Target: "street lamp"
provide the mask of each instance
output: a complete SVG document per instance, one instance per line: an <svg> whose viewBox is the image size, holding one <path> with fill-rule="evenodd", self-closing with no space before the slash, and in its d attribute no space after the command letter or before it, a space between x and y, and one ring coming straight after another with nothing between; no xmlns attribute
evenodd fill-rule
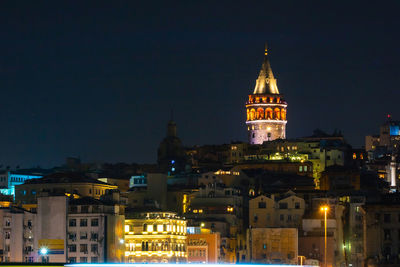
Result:
<svg viewBox="0 0 400 267"><path fill-rule="evenodd" d="M39 250L39 252L42 257L42 263L44 263L48 262L47 257L46 257L48 253L48 249L45 247L41 247Z"/></svg>
<svg viewBox="0 0 400 267"><path fill-rule="evenodd" d="M327 213L329 209L330 208L326 205L320 208L321 211L324 212L324 230L325 228L324 235L324 257L325 267L327 267Z"/></svg>
<svg viewBox="0 0 400 267"><path fill-rule="evenodd" d="M42 247L40 250L40 254L44 256L47 255L48 251L49 250L45 247Z"/></svg>

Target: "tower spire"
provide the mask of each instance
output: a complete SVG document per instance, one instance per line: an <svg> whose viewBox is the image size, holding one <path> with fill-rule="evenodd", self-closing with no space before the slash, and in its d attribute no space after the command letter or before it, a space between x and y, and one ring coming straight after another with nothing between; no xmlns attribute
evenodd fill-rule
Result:
<svg viewBox="0 0 400 267"><path fill-rule="evenodd" d="M256 81L256 85L253 94L279 94L279 90L278 89L276 80L274 77L270 63L268 57L268 45L266 41L264 49L264 59L259 75L258 79Z"/></svg>

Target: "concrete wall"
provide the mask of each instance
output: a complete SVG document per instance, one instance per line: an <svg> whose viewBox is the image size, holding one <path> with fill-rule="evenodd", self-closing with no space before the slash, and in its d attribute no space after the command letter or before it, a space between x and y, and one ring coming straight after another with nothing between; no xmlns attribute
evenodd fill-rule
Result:
<svg viewBox="0 0 400 267"><path fill-rule="evenodd" d="M51 196L49 197L42 197L38 199L37 222L37 242L44 242L40 240L48 239L50 244L54 239L64 240L64 247L63 254L48 254L49 262L66 262L67 258L66 242L67 224L67 196Z"/></svg>

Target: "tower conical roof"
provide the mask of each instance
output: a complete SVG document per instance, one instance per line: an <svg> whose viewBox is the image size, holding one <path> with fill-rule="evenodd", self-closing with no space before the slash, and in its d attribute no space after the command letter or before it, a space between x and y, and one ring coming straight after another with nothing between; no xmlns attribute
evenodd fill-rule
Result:
<svg viewBox="0 0 400 267"><path fill-rule="evenodd" d="M270 64L268 57L267 43L265 46L265 54L263 63L260 71L259 76L256 81L256 85L253 94L279 94L279 90L278 89L276 80L274 77Z"/></svg>

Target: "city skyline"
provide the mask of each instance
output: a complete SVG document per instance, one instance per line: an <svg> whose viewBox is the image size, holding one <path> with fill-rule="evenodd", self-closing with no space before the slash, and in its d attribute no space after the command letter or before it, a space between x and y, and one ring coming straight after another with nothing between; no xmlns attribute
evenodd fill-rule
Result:
<svg viewBox="0 0 400 267"><path fill-rule="evenodd" d="M396 63L399 59L396 13L398 4L394 2L375 7L351 3L344 8L340 5L291 3L288 7L283 4L264 3L259 6L244 6L237 4L204 6L193 3L175 7L169 7L159 3L157 11L145 4L118 2L110 6L105 2L98 2L96 8L87 3L78 7L66 2L46 4L29 3L21 4L8 2L3 5L1 29L5 37L1 44L0 69L3 97L2 120L4 129L0 133L3 149L0 164L27 167L39 165L49 167L61 164L67 156L81 157L83 161L156 163L158 145L165 136L171 108L178 128L178 135L185 146L228 143L232 140L247 141L244 104L247 96L252 92L262 63L264 43L268 41L270 48L270 57L279 89L290 104L288 111L287 139L310 135L314 129L319 128L329 133L339 128L354 147L362 147L365 135L374 134L390 113L395 120L400 118L400 111L396 106L399 90L395 87L399 82Z"/></svg>

